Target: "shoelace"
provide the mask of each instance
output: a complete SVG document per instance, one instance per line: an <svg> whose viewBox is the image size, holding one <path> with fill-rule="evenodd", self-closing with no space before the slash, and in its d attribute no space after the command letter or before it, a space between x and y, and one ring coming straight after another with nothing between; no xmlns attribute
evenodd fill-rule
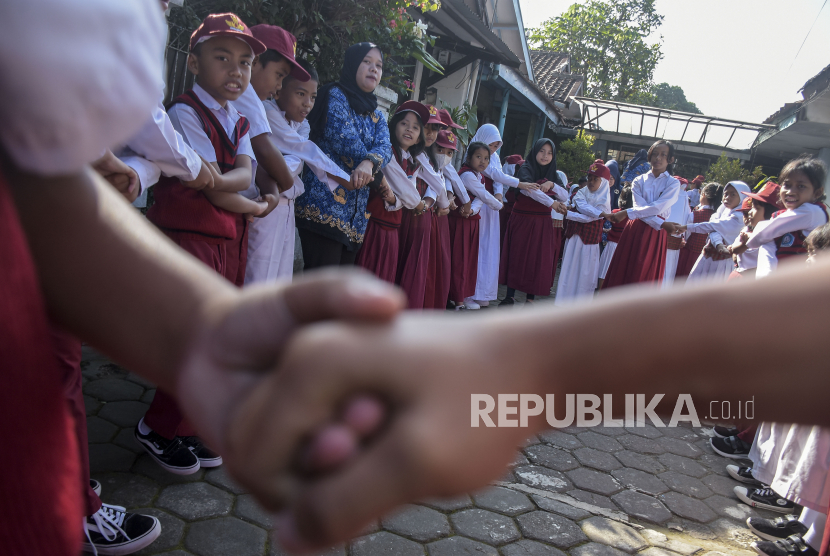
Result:
<svg viewBox="0 0 830 556"><path fill-rule="evenodd" d="M762 497L779 496L770 488L767 488L763 489L757 489L755 490L755 494L760 497Z"/></svg>
<svg viewBox="0 0 830 556"><path fill-rule="evenodd" d="M126 508L102 503L101 509L91 516L100 534L108 541L114 540L119 532L129 541L129 537L121 527L126 515ZM97 548L92 541L89 533L90 525L86 519L84 521L84 531L95 556L98 556Z"/></svg>

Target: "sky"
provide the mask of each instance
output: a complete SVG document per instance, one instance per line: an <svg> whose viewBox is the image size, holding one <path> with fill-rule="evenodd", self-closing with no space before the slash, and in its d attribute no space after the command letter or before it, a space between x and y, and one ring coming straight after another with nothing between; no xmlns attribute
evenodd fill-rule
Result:
<svg viewBox="0 0 830 556"><path fill-rule="evenodd" d="M815 19L825 0L655 0L656 11L665 16L661 27L646 41L651 44L659 41L661 34L664 58L659 62L654 75L655 83L665 82L682 87L688 100L693 101L705 115L751 122L761 122L785 104L802 98L798 91L806 81L830 64L830 1ZM586 0L519 0L525 28L537 27L545 20L561 14L571 5ZM796 54L815 20L815 25L797 58Z"/></svg>

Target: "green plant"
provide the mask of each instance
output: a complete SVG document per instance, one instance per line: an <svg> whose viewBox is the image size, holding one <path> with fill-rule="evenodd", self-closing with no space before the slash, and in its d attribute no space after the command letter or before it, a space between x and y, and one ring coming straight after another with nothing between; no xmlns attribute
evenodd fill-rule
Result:
<svg viewBox="0 0 830 556"><path fill-rule="evenodd" d="M575 182L582 176L586 175L588 169L597 157L593 151L594 137L581 130L575 138L563 141L557 150L557 168L563 171L571 182Z"/></svg>
<svg viewBox="0 0 830 556"><path fill-rule="evenodd" d="M740 160L736 159L729 159L724 151L720 156L716 162L710 166L706 173L705 178L707 182L715 182L724 185L731 181L742 181L751 187L755 184L755 189L759 188L770 178L763 174L761 166L757 166L753 169L749 170L743 167Z"/></svg>
<svg viewBox="0 0 830 556"><path fill-rule="evenodd" d="M435 11L440 8L440 0L298 0L291 2L272 0L208 0L200 2L187 2L181 7L175 7L170 14L170 22L186 30L195 29L207 13L229 11L235 13L250 26L263 23L281 26L297 37L297 56L304 58L314 65L323 83L338 80L345 49L352 44L365 41L373 42L379 46L385 56L383 84L403 95L407 89L403 81L413 73L416 60L420 60L426 68L440 72L444 69L426 50L434 44L435 38L425 33L426 25L410 13ZM189 33L182 33L184 51Z"/></svg>
<svg viewBox="0 0 830 556"><path fill-rule="evenodd" d="M442 100L441 103L443 108L449 111L454 122L464 127L461 129L453 129L463 146L467 146L470 140L477 130L478 126L477 107L465 101L463 105L459 107L453 107Z"/></svg>

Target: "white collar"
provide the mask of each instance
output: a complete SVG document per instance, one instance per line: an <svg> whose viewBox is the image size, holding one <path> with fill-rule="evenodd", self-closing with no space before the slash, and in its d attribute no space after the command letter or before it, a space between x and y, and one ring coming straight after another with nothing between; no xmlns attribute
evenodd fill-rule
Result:
<svg viewBox="0 0 830 556"><path fill-rule="evenodd" d="M208 93L200 86L196 83L194 83L193 90L197 97L208 109L216 111L225 111L233 119L238 118L238 114L232 102L227 102L225 108L222 107L217 100Z"/></svg>

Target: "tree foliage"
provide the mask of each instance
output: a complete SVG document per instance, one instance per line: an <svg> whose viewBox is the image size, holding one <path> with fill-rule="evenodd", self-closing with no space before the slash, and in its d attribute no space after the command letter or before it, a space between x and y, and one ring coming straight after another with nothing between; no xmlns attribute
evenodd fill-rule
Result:
<svg viewBox="0 0 830 556"><path fill-rule="evenodd" d="M656 13L653 0L590 0L584 4L574 4L562 15L549 19L538 28L531 29L528 38L536 48L567 52L571 55L571 72L586 76L587 95L597 98L622 101L629 101L640 92L647 91L651 83L655 67L662 56L659 43L647 44L646 39L662 24L663 16Z"/></svg>
<svg viewBox="0 0 830 556"><path fill-rule="evenodd" d="M695 104L687 99L682 88L678 86L672 86L665 82L653 86L644 92L638 93L629 100L636 104L698 114L702 113Z"/></svg>
<svg viewBox="0 0 830 556"><path fill-rule="evenodd" d="M593 152L594 137L581 130L575 138L563 141L557 149L557 168L565 173L571 183L576 182L581 177L587 174L588 169L598 156Z"/></svg>
<svg viewBox="0 0 830 556"><path fill-rule="evenodd" d="M378 44L385 55L383 84L404 94L403 78L414 68L414 59L419 59L430 69L443 69L426 50L434 44L434 38L425 34L426 26L406 10L413 8L426 12L439 10L441 0L298 0L290 2L279 0L190 0L182 7L173 7L170 18L172 22L186 29L195 29L206 14L227 11L235 13L249 26L264 23L281 26L298 37L297 56L305 58L314 65L323 83L338 80L345 49L352 44L368 40Z"/></svg>
<svg viewBox="0 0 830 556"><path fill-rule="evenodd" d="M743 181L752 188L766 181L767 176L763 174L761 166L757 166L751 170L744 168L739 159L729 159L723 151L716 162L710 166L705 175L705 180L708 182L712 181L724 185L731 181Z"/></svg>

